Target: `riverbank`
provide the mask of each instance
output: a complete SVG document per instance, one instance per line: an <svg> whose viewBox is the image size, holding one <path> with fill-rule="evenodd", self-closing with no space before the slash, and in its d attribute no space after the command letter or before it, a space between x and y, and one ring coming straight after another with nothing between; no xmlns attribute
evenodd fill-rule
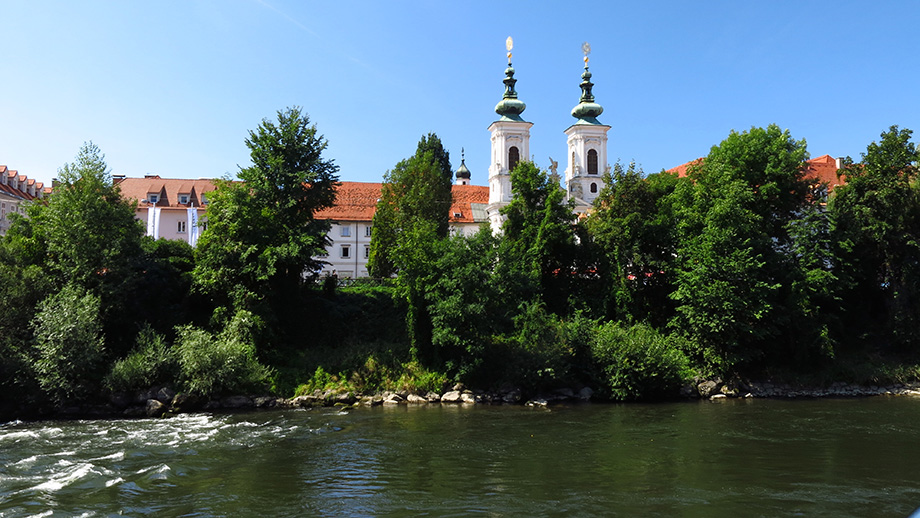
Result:
<svg viewBox="0 0 920 518"><path fill-rule="evenodd" d="M516 387L500 391L487 391L471 389L458 384L445 391L420 394L406 391L388 391L371 394L316 390L311 394L288 398L269 396L238 395L209 399L203 399L175 392L168 387L157 387L131 395L115 394L106 402L53 409L23 409L12 417L38 420L88 418L154 418L194 412L237 411L295 408L416 405L521 405L541 407L567 403L610 402L597 396L590 387L562 388L550 392L528 395ZM683 386L679 399L688 400L713 400L766 398L775 399L856 398L879 396L907 396L920 397L920 382L868 386L839 382L823 387L808 387L786 383L762 382L724 382L719 379L707 379Z"/></svg>

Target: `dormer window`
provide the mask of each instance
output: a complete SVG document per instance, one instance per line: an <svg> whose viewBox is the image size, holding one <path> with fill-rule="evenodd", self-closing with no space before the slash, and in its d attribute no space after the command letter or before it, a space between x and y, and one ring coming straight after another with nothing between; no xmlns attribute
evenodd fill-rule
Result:
<svg viewBox="0 0 920 518"><path fill-rule="evenodd" d="M509 171L514 170L520 159L519 149L515 146L511 146L509 150L508 155L508 163Z"/></svg>
<svg viewBox="0 0 920 518"><path fill-rule="evenodd" d="M206 205L208 202L207 197L203 192L200 196L200 201L202 205Z"/></svg>
<svg viewBox="0 0 920 518"><path fill-rule="evenodd" d="M188 194L179 194L178 197L179 204L186 205L189 203L190 195Z"/></svg>
<svg viewBox="0 0 920 518"><path fill-rule="evenodd" d="M597 150L592 149L587 152L587 170L588 174L598 174L598 161Z"/></svg>
<svg viewBox="0 0 920 518"><path fill-rule="evenodd" d="M147 199L148 203L153 204L154 204L158 203L159 199L159 195L158 194L148 193Z"/></svg>

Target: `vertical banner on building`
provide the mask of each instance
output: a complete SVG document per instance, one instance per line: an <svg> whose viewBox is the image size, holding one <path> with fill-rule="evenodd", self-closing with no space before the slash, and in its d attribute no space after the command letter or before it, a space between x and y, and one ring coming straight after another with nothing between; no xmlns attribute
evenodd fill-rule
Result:
<svg viewBox="0 0 920 518"><path fill-rule="evenodd" d="M152 237L157 240L159 236L159 225L160 213L161 209L158 207L152 206L148 207L147 224L147 235Z"/></svg>
<svg viewBox="0 0 920 518"><path fill-rule="evenodd" d="M199 235L198 212L196 208L192 207L187 209L188 224L187 222L188 229L189 243L192 247L196 246Z"/></svg>

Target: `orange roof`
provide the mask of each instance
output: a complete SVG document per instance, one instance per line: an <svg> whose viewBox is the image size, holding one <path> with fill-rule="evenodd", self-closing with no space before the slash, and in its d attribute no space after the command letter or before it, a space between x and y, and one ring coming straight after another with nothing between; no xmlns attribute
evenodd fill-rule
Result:
<svg viewBox="0 0 920 518"><path fill-rule="evenodd" d="M380 196L382 183L358 182L339 182L336 191L335 206L318 211L315 215L315 219L325 219L337 221L372 221L377 201Z"/></svg>
<svg viewBox="0 0 920 518"><path fill-rule="evenodd" d="M832 191L835 187L846 183L845 177L838 178L837 174L837 160L829 155L824 155L807 161L805 177L814 179L820 182L826 182L829 187L828 192ZM680 177L686 177L689 168L703 161L705 158L699 158L676 167L667 170L666 173L675 173Z"/></svg>
<svg viewBox="0 0 920 518"><path fill-rule="evenodd" d="M472 204L480 204L484 205L488 204L489 194L489 190L488 186L467 185L452 185L452 202L450 214L450 221L453 223L477 223L482 221L477 221L474 217Z"/></svg>
<svg viewBox="0 0 920 518"><path fill-rule="evenodd" d="M21 175L15 170L10 170L4 165L0 165L0 176L5 176L7 184L12 180L17 182L17 188L14 188L10 185L5 185L0 181L0 192L27 200L32 200L49 192L42 189L43 183L27 177L27 175ZM30 191L38 193L35 195L31 194Z"/></svg>
<svg viewBox="0 0 920 518"><path fill-rule="evenodd" d="M702 162L704 158L701 157L686 163L673 168L666 170L667 173L676 174L680 177L686 177L687 175L688 168Z"/></svg>
<svg viewBox="0 0 920 518"><path fill-rule="evenodd" d="M807 161L806 178L814 179L820 182L826 182L828 185L828 192L833 191L834 188L840 185L846 185L845 176L837 177L837 160L829 155L824 155Z"/></svg>
<svg viewBox="0 0 920 518"><path fill-rule="evenodd" d="M146 200L149 194L157 194L159 198L156 204L157 207L174 208L186 208L193 205L199 207L204 204L201 200L202 194L215 190L214 180L208 179L199 179L195 180L183 179L173 179L161 178L155 174L141 178L116 178L115 182L119 187L124 198L136 200L140 206L147 206ZM179 204L179 194L189 194L189 204Z"/></svg>
<svg viewBox="0 0 920 518"><path fill-rule="evenodd" d="M336 221L372 221L382 187L382 183L354 182L340 182L337 191L335 206L319 211L314 215L318 219L326 219ZM472 204L488 204L488 198L489 194L487 186L462 185L452 185L452 192L453 199L450 210L450 222L455 223L469 223L478 222L474 217Z"/></svg>

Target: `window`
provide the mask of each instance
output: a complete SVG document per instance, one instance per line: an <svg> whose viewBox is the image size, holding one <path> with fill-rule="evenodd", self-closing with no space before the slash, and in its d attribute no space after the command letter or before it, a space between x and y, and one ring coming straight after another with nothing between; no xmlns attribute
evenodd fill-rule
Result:
<svg viewBox="0 0 920 518"><path fill-rule="evenodd" d="M340 227L340 235L343 237L349 237L350 235L350 225L345 225Z"/></svg>
<svg viewBox="0 0 920 518"><path fill-rule="evenodd" d="M178 222L177 231L179 233L184 233L186 232L186 228L187 222L185 221L180 221Z"/></svg>
<svg viewBox="0 0 920 518"><path fill-rule="evenodd" d="M346 245L343 245L341 249L341 258L349 258L350 256L350 246Z"/></svg>
<svg viewBox="0 0 920 518"><path fill-rule="evenodd" d="M202 193L200 196L200 203L203 205L207 204L208 202L205 194Z"/></svg>
<svg viewBox="0 0 920 518"><path fill-rule="evenodd" d="M509 171L513 170L516 166L520 159L519 152L518 148L516 146L512 146L509 150L508 157L508 163Z"/></svg>
<svg viewBox="0 0 920 518"><path fill-rule="evenodd" d="M159 200L159 195L157 194L148 193L148 195L147 199L150 204L156 204Z"/></svg>
<svg viewBox="0 0 920 518"><path fill-rule="evenodd" d="M369 259L370 251L370 247L367 245L365 245L364 248L364 259Z"/></svg>
<svg viewBox="0 0 920 518"><path fill-rule="evenodd" d="M365 237L371 237L372 235L372 227L371 225L367 225L366 227L365 225Z"/></svg>
<svg viewBox="0 0 920 518"><path fill-rule="evenodd" d="M179 194L178 198L179 202L179 204L188 204L189 202L189 195L187 194Z"/></svg>
<svg viewBox="0 0 920 518"><path fill-rule="evenodd" d="M597 193L597 190L598 192L597 184L592 182L590 185L590 192L593 193Z"/></svg>
<svg viewBox="0 0 920 518"><path fill-rule="evenodd" d="M592 149L587 152L587 170L588 174L598 174L598 163L597 150Z"/></svg>

